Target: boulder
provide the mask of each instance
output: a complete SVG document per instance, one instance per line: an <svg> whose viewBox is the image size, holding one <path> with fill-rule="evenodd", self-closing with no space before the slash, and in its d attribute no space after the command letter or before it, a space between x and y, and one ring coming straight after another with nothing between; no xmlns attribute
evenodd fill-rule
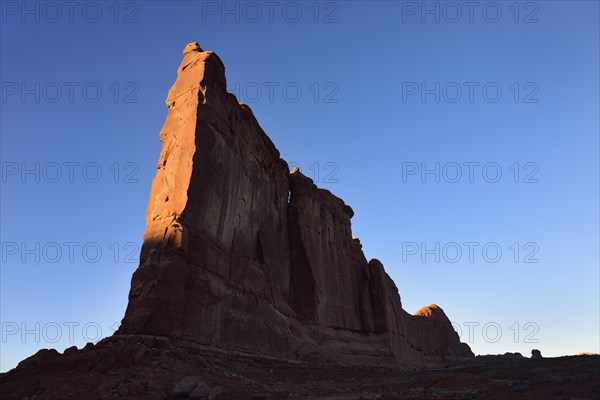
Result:
<svg viewBox="0 0 600 400"><path fill-rule="evenodd" d="M207 387L205 383L199 377L193 376L189 376L182 379L175 387L173 391L173 396L181 398L187 398L194 389L200 385L202 387L206 386Z"/></svg>
<svg viewBox="0 0 600 400"><path fill-rule="evenodd" d="M193 399L204 399L208 398L208 397L211 392L211 390L209 386L203 382L199 382L197 386L189 393L188 398Z"/></svg>

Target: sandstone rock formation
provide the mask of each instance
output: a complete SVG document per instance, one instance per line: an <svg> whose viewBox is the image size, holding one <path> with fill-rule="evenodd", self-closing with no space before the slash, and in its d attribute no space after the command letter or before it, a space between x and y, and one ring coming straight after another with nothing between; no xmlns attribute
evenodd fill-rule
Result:
<svg viewBox="0 0 600 400"><path fill-rule="evenodd" d="M161 133L163 147L152 187L147 214L147 224L139 267L133 275L128 307L118 334L145 334L174 337L212 346L291 358L328 359L344 362L395 364L420 364L473 355L466 344L461 344L442 308L432 305L411 316L403 310L396 286L377 260L366 261L359 240L352 238L351 227L352 209L329 191L317 188L311 179L296 170L292 173L274 145L259 125L251 110L226 91L225 68L218 56L193 43L186 46L176 81L167 97L168 114Z"/></svg>

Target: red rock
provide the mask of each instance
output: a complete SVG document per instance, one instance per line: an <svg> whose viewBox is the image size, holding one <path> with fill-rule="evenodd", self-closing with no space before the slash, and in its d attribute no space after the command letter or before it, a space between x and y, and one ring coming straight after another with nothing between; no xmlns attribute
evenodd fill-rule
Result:
<svg viewBox="0 0 600 400"><path fill-rule="evenodd" d="M436 361L457 359L474 356L467 344L459 342L459 336L454 330L450 321L440 307L434 304L421 309L411 316L406 319L408 339L414 346L422 350L426 360L434 362Z"/></svg>
<svg viewBox="0 0 600 400"><path fill-rule="evenodd" d="M211 391L210 387L204 383L203 382L199 382L197 386L190 392L188 398L193 399L206 399L210 395Z"/></svg>
<svg viewBox="0 0 600 400"><path fill-rule="evenodd" d="M93 363L93 369L100 372L105 372L111 369L115 365L116 361L116 357L110 352L106 350L100 350L95 353L95 357Z"/></svg>
<svg viewBox="0 0 600 400"><path fill-rule="evenodd" d="M146 341L147 335L122 335L120 339L113 337L101 341L95 348L78 350L73 356L59 357L45 364L24 368L18 367L6 373L0 373L0 399L22 399L51 400L68 398L98 400L110 398L173 399L173 387L182 377L193 376L204 382L210 382L225 388L220 398L235 399L266 398L270 399L291 398L395 398L422 400L469 398L483 398L493 400L520 398L543 399L553 398L559 388L573 398L590 399L598 395L597 371L600 365L600 356L581 356L546 358L540 362L514 354L498 356L480 356L457 363L444 363L444 368L420 368L410 371L400 366L385 366L351 365L339 363L308 363L261 355L246 354L205 346L174 338L168 340L181 354L172 351L164 360L160 349L153 349L141 364L121 367L117 365L107 373L99 373L86 367L98 351L108 349L113 353L117 350L109 344L121 340L126 346ZM196 354L210 359L214 367L209 371L197 367ZM140 388L137 382L141 382L144 390L138 395ZM152 367L158 361L160 368Z"/></svg>
<svg viewBox="0 0 600 400"><path fill-rule="evenodd" d="M40 365L45 364L59 357L60 355L57 350L53 349L41 349L33 355L21 361L18 365L18 367L36 366Z"/></svg>
<svg viewBox="0 0 600 400"><path fill-rule="evenodd" d="M63 355L71 355L76 353L78 349L76 346L71 346L63 351Z"/></svg>
<svg viewBox="0 0 600 400"><path fill-rule="evenodd" d="M202 391L207 391L206 395L208 395L210 391L205 383L198 377L194 376L190 376L182 379L175 387L173 393L174 397L180 397L187 398L199 385Z"/></svg>
<svg viewBox="0 0 600 400"><path fill-rule="evenodd" d="M140 265L133 275L128 308L117 335L138 334L178 337L213 346L295 358L371 363L421 363L449 358L473 356L467 345L461 343L441 309L431 309L431 315L410 316L403 310L397 289L378 260L366 261L359 240L352 238L351 225L352 209L329 191L317 188L312 181L296 170L290 174L287 164L259 125L248 106L239 104L234 95L226 93L225 68L216 53L204 52L196 42L186 46L176 81L167 96L168 114L161 133L163 146L151 192Z"/></svg>
<svg viewBox="0 0 600 400"><path fill-rule="evenodd" d="M129 384L128 391L130 395L135 396L140 396L144 393L145 389L143 382L135 381Z"/></svg>
<svg viewBox="0 0 600 400"><path fill-rule="evenodd" d="M216 386L216 387L212 389L210 393L209 392L208 400L224 400L226 397L225 391L222 386Z"/></svg>

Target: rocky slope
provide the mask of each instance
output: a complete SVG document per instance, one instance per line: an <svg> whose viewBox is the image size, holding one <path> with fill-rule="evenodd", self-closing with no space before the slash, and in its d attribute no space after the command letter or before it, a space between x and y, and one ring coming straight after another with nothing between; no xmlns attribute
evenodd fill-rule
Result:
<svg viewBox="0 0 600 400"><path fill-rule="evenodd" d="M174 400L179 398L223 400L319 399L328 400L430 400L451 399L512 400L583 399L600 400L600 356L581 356L535 359L525 358L518 354L507 354L503 356L479 356L438 368L400 371L399 367L338 364L334 362L308 362L247 354L199 345L188 341L140 335L123 335L110 337L78 351L71 349L62 355L50 350L43 350L23 363L20 367L0 376L0 398L4 400L111 399L135 399Z"/></svg>

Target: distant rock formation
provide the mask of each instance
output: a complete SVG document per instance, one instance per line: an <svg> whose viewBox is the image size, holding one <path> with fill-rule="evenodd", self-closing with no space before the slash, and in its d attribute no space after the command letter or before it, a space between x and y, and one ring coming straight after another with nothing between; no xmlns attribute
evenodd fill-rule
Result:
<svg viewBox="0 0 600 400"><path fill-rule="evenodd" d="M533 349L531 352L531 358L534 359L541 359L543 358L540 350L536 349Z"/></svg>
<svg viewBox="0 0 600 400"><path fill-rule="evenodd" d="M462 343L442 309L434 305L422 309L413 316L403 310L397 288L378 260L366 261L358 239L353 239L351 229L352 209L329 191L319 188L298 170L290 173L288 165L258 123L249 107L238 102L234 95L226 92L225 66L214 52L202 50L196 42L185 47L177 78L167 97L168 114L160 135L163 146L152 187L147 214L147 224L139 267L133 275L127 311L117 334L145 334L175 337L213 346L292 358L317 359L382 364L418 364L474 356L468 346Z"/></svg>

